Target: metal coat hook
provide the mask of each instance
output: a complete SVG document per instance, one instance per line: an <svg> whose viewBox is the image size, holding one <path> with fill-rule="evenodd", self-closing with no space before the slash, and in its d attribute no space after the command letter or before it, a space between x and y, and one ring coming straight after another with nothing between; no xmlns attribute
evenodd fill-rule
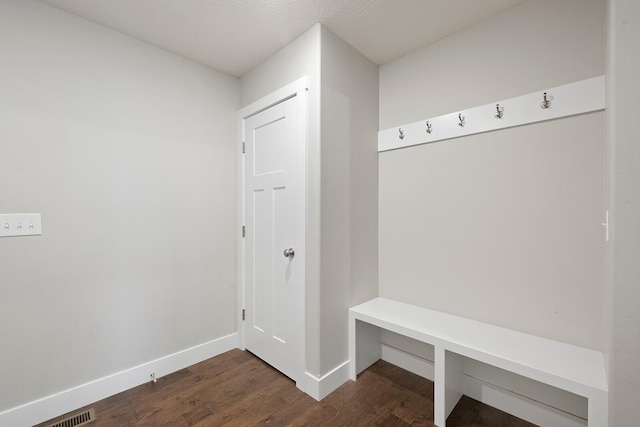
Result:
<svg viewBox="0 0 640 427"><path fill-rule="evenodd" d="M461 127L464 127L465 125L465 117L461 115L461 113L458 114L459 121L458 125Z"/></svg>
<svg viewBox="0 0 640 427"><path fill-rule="evenodd" d="M399 138L400 140L404 139L404 133L402 129L400 127L399 130Z"/></svg>
<svg viewBox="0 0 640 427"><path fill-rule="evenodd" d="M504 114L504 107L500 107L500 105L498 104L496 104L496 109L497 113L495 114L495 118L500 119L502 119Z"/></svg>
<svg viewBox="0 0 640 427"><path fill-rule="evenodd" d="M543 97L543 102L541 102L540 106L542 109L546 109L550 108L551 104L550 97L549 98L547 92L544 92Z"/></svg>
<svg viewBox="0 0 640 427"><path fill-rule="evenodd" d="M430 134L432 133L432 126L429 122L428 120L426 123L426 132Z"/></svg>

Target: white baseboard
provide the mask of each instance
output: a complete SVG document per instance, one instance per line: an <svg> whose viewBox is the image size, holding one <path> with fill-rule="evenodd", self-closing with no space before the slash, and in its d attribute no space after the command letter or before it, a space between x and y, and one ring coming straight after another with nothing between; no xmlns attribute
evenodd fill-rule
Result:
<svg viewBox="0 0 640 427"><path fill-rule="evenodd" d="M302 384L297 384L298 387L307 394L319 401L338 388L347 381L349 380L349 361L345 361L328 373L319 378L305 371L305 377Z"/></svg>
<svg viewBox="0 0 640 427"><path fill-rule="evenodd" d="M583 427L587 425L586 420L526 397L491 384L487 383L465 374L463 378L463 392L467 396L542 427ZM434 377L434 371L433 362L387 345L381 344L382 359L413 373L433 381ZM561 401L559 407L565 406Z"/></svg>
<svg viewBox="0 0 640 427"><path fill-rule="evenodd" d="M434 382L435 375L433 362L426 359L424 359L412 354L384 344L381 344L381 359L415 374L428 379Z"/></svg>
<svg viewBox="0 0 640 427"><path fill-rule="evenodd" d="M150 375L153 371L158 378L200 362L238 347L238 334L235 333L157 359L105 377L97 379L5 411L0 413L0 425L5 426L26 427L46 421L134 387L151 381Z"/></svg>
<svg viewBox="0 0 640 427"><path fill-rule="evenodd" d="M587 427L587 421L575 416L529 398L509 391L499 387L479 380L468 375L464 375L463 380L463 391L465 395L537 425L543 427Z"/></svg>

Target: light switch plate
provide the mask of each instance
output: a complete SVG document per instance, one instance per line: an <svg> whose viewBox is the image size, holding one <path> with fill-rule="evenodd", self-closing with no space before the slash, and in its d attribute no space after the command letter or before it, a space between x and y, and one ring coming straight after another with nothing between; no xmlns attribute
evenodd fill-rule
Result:
<svg viewBox="0 0 640 427"><path fill-rule="evenodd" d="M0 214L0 237L24 236L33 235L42 235L41 217L41 213L29 213L27 214Z"/></svg>

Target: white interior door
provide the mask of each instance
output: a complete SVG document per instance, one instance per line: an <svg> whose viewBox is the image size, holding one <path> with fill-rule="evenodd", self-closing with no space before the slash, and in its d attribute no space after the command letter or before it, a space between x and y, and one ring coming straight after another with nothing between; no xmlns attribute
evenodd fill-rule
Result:
<svg viewBox="0 0 640 427"><path fill-rule="evenodd" d="M304 290L304 273L305 175L304 171L305 129L305 98L298 94L243 119L243 140L245 144L243 201L245 230L244 245L244 300L245 304L244 337L246 348L292 379L297 380L302 345L301 332L304 327L303 310L299 307L301 294Z"/></svg>

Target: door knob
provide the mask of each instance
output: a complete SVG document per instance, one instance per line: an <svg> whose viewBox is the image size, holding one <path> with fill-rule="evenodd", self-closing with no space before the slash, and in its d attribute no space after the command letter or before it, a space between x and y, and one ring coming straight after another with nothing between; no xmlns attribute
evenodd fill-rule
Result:
<svg viewBox="0 0 640 427"><path fill-rule="evenodd" d="M293 258L295 254L295 252L293 248L289 248L284 250L284 255L285 257L289 257Z"/></svg>

